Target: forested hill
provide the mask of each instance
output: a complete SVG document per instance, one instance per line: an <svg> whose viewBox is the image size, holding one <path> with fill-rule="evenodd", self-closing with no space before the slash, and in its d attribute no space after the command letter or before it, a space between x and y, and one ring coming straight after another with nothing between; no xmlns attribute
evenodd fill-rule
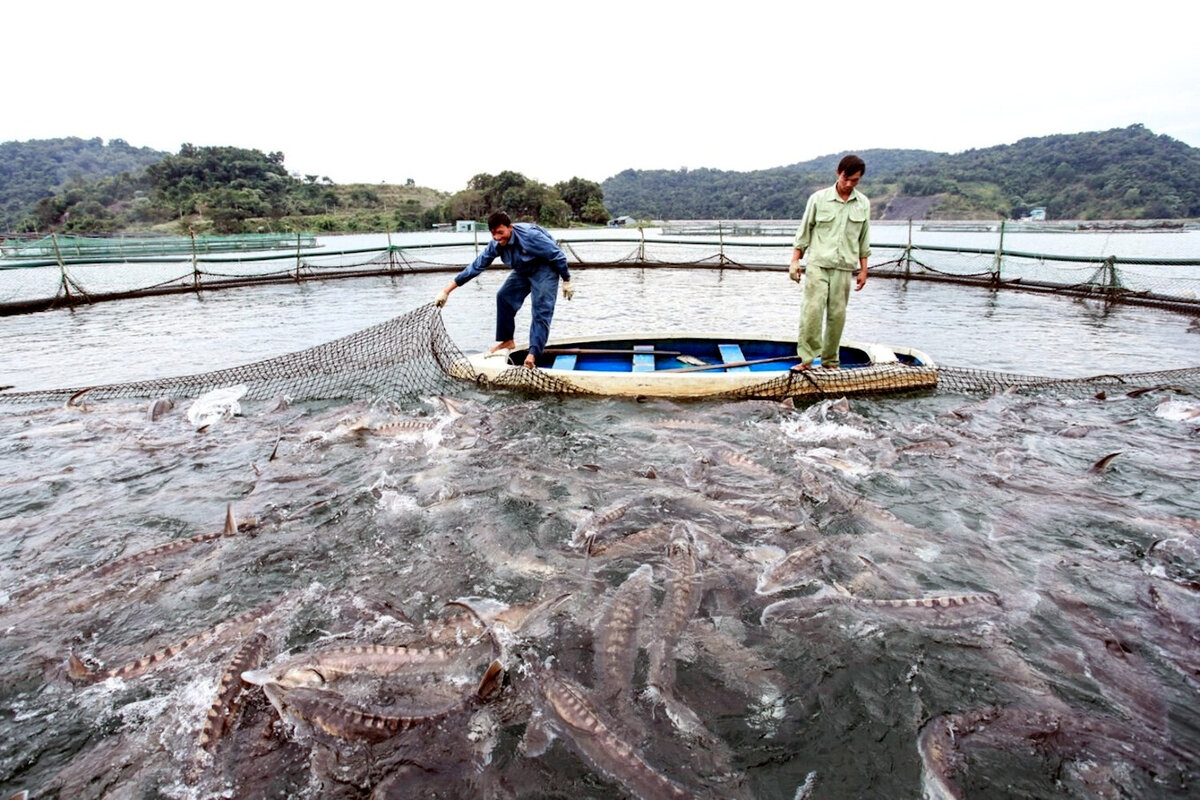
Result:
<svg viewBox="0 0 1200 800"><path fill-rule="evenodd" d="M709 169L651 170L626 170L601 183L606 205L615 216L627 215L640 219L796 219L802 215L807 197L813 190L833 184L837 164L845 153L838 153L786 166L748 172L738 172ZM873 182L894 177L904 170L916 169L939 158L943 154L921 150L863 150L858 153L868 164L867 174Z"/></svg>
<svg viewBox="0 0 1200 800"><path fill-rule="evenodd" d="M71 137L20 142L12 141L0 143L0 231L18 223L38 199L51 196L72 182L84 183L125 173L138 173L149 165L159 161L168 154L143 147L134 147L121 139L112 139L106 145L101 138L85 139Z"/></svg>
<svg viewBox="0 0 1200 800"><path fill-rule="evenodd" d="M875 218L903 218L888 211L918 207L926 210L926 219L1021 218L1033 207L1045 207L1049 219L1151 219L1200 217L1200 150L1165 135L1156 135L1140 124L1121 129L1023 139L1013 144L949 154L926 151L881 149L858 151L869 166L861 187L871 198ZM802 215L807 196L814 190L832 184L837 163L844 152L786 166L750 172L732 172L708 169L638 171L629 169L601 183L607 208L614 214L656 219L795 219Z"/></svg>

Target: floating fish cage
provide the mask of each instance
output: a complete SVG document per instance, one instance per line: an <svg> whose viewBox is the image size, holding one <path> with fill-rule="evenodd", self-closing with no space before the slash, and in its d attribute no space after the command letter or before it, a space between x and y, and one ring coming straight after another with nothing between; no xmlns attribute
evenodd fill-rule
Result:
<svg viewBox="0 0 1200 800"><path fill-rule="evenodd" d="M8 240L0 249L3 257L18 259L57 258L72 260L84 258L117 259L131 257L183 254L199 254L283 250L317 247L316 237L309 234L236 234L232 235L206 235L191 237L143 237L139 238L66 236L53 235L30 241Z"/></svg>

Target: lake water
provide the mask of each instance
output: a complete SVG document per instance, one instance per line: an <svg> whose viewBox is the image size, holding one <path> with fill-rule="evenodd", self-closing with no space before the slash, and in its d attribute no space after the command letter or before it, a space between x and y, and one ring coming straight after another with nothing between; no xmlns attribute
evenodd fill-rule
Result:
<svg viewBox="0 0 1200 800"><path fill-rule="evenodd" d="M1180 386L1082 397L1051 391L964 395L948 393L826 401L795 409L754 402L684 404L486 394L465 383L452 400L254 402L198 431L186 397L152 422L146 402L106 401L73 408L9 405L0 417L0 655L9 667L0 686L0 797L25 788L35 797L557 797L666 796L670 784L699 796L794 798L895 797L1195 797L1200 746L1200 567L1200 400ZM173 376L243 364L329 341L430 302L446 273L273 286L137 300L0 319L0 382L23 390ZM474 607L560 599L505 644L506 686L497 696L378 742L336 737L296 710L286 723L255 687L220 740L203 751L199 736L222 675L243 643L261 641L263 663L352 644L419 644L469 596ZM916 346L950 366L1066 378L1200 366L1200 325L1190 316L1055 297L875 278L851 298L846 339ZM578 270L576 299L557 305L556 336L636 330L715 330L792 335L798 312L798 291L783 273L653 268ZM329 687L375 715L414 716L451 693L470 694L491 657L462 643L440 672L399 663L385 676L333 679ZM1200 240L1192 234L1032 234L1005 247L1046 251L1065 235L1073 254L1198 258ZM465 352L491 345L498 269L454 293L442 314L448 332ZM601 729L573 727L558 712L568 684ZM159 652L153 661L94 682L67 677L68 657L99 673ZM257 526L233 535L188 541L221 528L227 505ZM236 618L263 603L279 604L251 622ZM365 246L379 237L338 237L341 246ZM331 730L349 726L343 711L325 719Z"/></svg>

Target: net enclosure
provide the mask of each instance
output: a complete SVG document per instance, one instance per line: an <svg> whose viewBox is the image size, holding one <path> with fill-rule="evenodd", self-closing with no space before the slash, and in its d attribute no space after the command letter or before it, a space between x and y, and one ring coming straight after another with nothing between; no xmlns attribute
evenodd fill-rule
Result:
<svg viewBox="0 0 1200 800"><path fill-rule="evenodd" d="M0 402L60 400L199 395L224 386L246 385L248 399L398 397L453 389L466 381L485 388L563 395L593 394L587 383L560 372L515 367L485 374L458 348L443 326L439 309L430 304L328 343L245 365L178 377L20 393L0 391ZM245 254L246 243L191 242L190 257L114 255L110 260L78 254L53 239L38 244L54 257L43 261L0 258L0 316L127 298L212 291L225 288L346 278L457 272L477 255L487 238L476 233L473 241L461 239L376 247L338 250L315 247L309 237L296 236L287 250ZM906 244L872 244L871 276L902 281L933 281L1011 291L1057 294L1111 304L1135 305L1200 317L1200 260L1065 256L1005 250L1002 231L995 249L914 245L910 226ZM932 368L900 363L826 373L763 372L762 380L690 394L694 397L801 399L914 391L990 392L1051 389L1081 394L1172 387L1191 394L1200 391L1200 368L1062 379L942 366ZM721 227L694 235L647 235L644 230L562 235L559 242L572 268L644 270L667 267L707 270L785 271L792 239L773 229L728 236Z"/></svg>
<svg viewBox="0 0 1200 800"><path fill-rule="evenodd" d="M475 369L444 328L440 309L432 302L355 333L307 349L235 367L189 375L123 383L23 392L0 392L0 403L71 403L122 398L197 397L209 391L232 386L246 386L246 399L268 400L282 395L292 399L404 398L433 393L451 393L469 383L484 389L559 395L585 395L593 392L559 372L513 366L488 377ZM1107 392L1133 392L1163 388L1191 394L1200 393L1200 367L1174 370L1059 379L953 367L928 368L897 364L858 370L764 373L764 380L732 389L715 389L706 395L693 395L693 399L716 398L817 400L829 397L923 391L982 393L1010 390L1057 391L1083 396Z"/></svg>
<svg viewBox="0 0 1200 800"><path fill-rule="evenodd" d="M474 240L452 239L339 250L313 246L309 238L297 237L288 247L254 254L239 247L245 243L194 242L187 255L141 255L113 247L106 256L74 254L65 245L39 243L49 255L43 258L0 257L0 316L148 296L193 293L268 284L282 284L423 273L454 273L473 260L487 241L476 233ZM908 281L936 281L1005 290L1056 294L1200 315L1200 260L1135 258L1112 255L1082 256L1058 255L1005 249L1002 236L994 249L913 244L911 232L904 243L872 243L871 276ZM603 269L639 269L663 267L716 270L784 271L791 257L791 236L661 235L619 232L564 233L558 240L572 268Z"/></svg>

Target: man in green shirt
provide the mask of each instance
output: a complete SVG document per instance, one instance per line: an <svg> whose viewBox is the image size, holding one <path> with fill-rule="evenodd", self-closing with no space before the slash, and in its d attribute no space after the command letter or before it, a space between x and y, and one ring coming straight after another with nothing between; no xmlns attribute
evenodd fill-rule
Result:
<svg viewBox="0 0 1200 800"><path fill-rule="evenodd" d="M814 360L819 354L822 367L836 369L839 365L839 349L852 276L857 267L856 291L863 288L867 280L870 206L868 198L855 188L865 172L865 162L856 155L847 155L839 162L835 185L813 193L808 199L802 224L795 235L789 277L798 283L805 277L797 351L801 362L793 370L812 370Z"/></svg>

